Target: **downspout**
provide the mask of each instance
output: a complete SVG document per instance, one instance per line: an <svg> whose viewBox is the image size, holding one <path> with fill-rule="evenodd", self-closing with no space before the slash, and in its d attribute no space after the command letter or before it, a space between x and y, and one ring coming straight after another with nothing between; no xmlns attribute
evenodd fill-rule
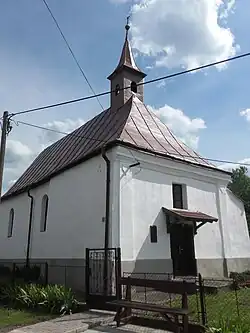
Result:
<svg viewBox="0 0 250 333"><path fill-rule="evenodd" d="M105 203L106 201L105 212L105 230L104 239L105 237L104 244L104 293L106 297L108 290L108 253L109 243L110 223L110 184L111 172L110 161L106 154L106 150L104 145L102 151L102 156L106 163L106 198Z"/></svg>
<svg viewBox="0 0 250 333"><path fill-rule="evenodd" d="M229 273L228 270L226 254L225 247L225 243L223 227L223 219L221 206L220 193L220 188L218 182L216 185L217 190L216 197L218 213L219 221L218 220L221 239L222 252L223 262L223 271L224 277L228 277Z"/></svg>
<svg viewBox="0 0 250 333"><path fill-rule="evenodd" d="M32 224L33 211L34 201L34 197L30 194L30 190L28 190L28 196L31 200L30 201L29 221L28 231L27 244L26 261L26 267L29 267L30 255L31 236Z"/></svg>

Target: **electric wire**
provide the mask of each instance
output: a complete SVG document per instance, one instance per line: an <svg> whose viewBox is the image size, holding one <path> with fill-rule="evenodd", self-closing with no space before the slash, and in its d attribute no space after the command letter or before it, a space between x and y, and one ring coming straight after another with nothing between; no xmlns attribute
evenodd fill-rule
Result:
<svg viewBox="0 0 250 333"><path fill-rule="evenodd" d="M96 95L95 91L94 90L82 68L74 53L61 28L51 9L48 4L46 0L42 0L47 9L51 16L55 24L65 43L77 66L81 73L91 90L94 95ZM96 98L103 111L104 109L104 108L99 99L97 95Z"/></svg>
<svg viewBox="0 0 250 333"><path fill-rule="evenodd" d="M250 52L246 53L244 53L233 57L222 60L197 67L190 69L178 72L164 76L140 83L137 85L145 85L172 78L190 73L201 70L207 68L215 66L235 60L244 58L250 56ZM18 115L39 111L52 108L83 101L92 99L98 97L104 96L116 91L117 90L111 90L109 91L108 91L97 94L87 96L69 100L52 104L47 105L39 107L28 109L13 113L10 116L12 117ZM120 91L132 88L129 86L126 87L122 88L121 87Z"/></svg>
<svg viewBox="0 0 250 333"><path fill-rule="evenodd" d="M98 139L88 136L80 135L72 133L69 133L52 129L42 126L25 122L17 120L13 121L16 125L22 124L23 125L29 126L35 128L49 131L64 135L70 135L91 140L100 142L107 143L108 141ZM237 165L246 166L250 167L250 163L239 162L233 161L224 160L209 158L207 158L199 156L195 156L194 159L198 159L224 164L232 164ZM171 156L181 156L179 154L175 153L172 153L168 155ZM138 160L130 150L131 149L128 149L135 160L138 161ZM191 158L193 157L189 155L181 155L182 157Z"/></svg>

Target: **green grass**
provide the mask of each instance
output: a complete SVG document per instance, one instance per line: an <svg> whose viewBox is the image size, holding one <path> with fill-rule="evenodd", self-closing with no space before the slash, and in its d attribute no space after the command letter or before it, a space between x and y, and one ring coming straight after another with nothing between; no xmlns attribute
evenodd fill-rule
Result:
<svg viewBox="0 0 250 333"><path fill-rule="evenodd" d="M226 322L230 320L230 321L241 322L241 324L250 328L250 288L243 288L236 291L220 291L216 294L206 294L205 297L206 309L208 326L213 327L220 327L222 319ZM188 297L188 302L190 310L192 313L190 317L194 321L198 322L198 312L197 299L197 295L192 296ZM181 297L172 301L172 307L181 307ZM237 303L238 305L238 311L237 308ZM198 300L198 301L200 305L200 301Z"/></svg>
<svg viewBox="0 0 250 333"><path fill-rule="evenodd" d="M11 327L15 327L29 325L42 321L44 321L48 320L52 318L50 315L44 315L38 314L31 312L24 311L11 309L3 308L0 307L0 328Z"/></svg>

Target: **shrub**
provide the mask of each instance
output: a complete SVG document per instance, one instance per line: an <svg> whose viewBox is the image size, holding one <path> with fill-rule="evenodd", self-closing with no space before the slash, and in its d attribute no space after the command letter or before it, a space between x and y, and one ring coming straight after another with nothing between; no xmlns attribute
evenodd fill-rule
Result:
<svg viewBox="0 0 250 333"><path fill-rule="evenodd" d="M240 273L236 272L231 272L230 274L230 278L234 280L232 286L233 289L237 289L241 287L249 287L250 285L250 271L245 271Z"/></svg>
<svg viewBox="0 0 250 333"><path fill-rule="evenodd" d="M1 300L4 304L8 304L9 303L13 305L14 306L16 306L18 302L17 296L19 292L19 287L15 285L9 284L1 286L0 294Z"/></svg>
<svg viewBox="0 0 250 333"><path fill-rule="evenodd" d="M236 272L230 272L230 278L235 280L236 281L240 283L240 282L244 282L248 280L250 280L250 271L245 271L240 273Z"/></svg>
<svg viewBox="0 0 250 333"><path fill-rule="evenodd" d="M17 285L8 285L2 288L1 293L2 301L7 304L10 304L14 307L31 309L32 310L39 310L44 312L48 312L53 314L66 313L73 313L71 312L77 309L78 303L71 289L65 288L64 286L54 285L42 286L34 284L19 284Z"/></svg>

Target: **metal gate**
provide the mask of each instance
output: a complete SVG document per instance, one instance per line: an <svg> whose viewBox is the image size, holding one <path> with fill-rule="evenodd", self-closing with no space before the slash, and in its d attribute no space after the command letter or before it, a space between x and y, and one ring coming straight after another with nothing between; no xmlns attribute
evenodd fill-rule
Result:
<svg viewBox="0 0 250 333"><path fill-rule="evenodd" d="M118 298L121 292L118 284L118 279L121 275L121 253L120 248L111 248L107 249L86 249L86 302L90 308L103 309L112 309L105 303Z"/></svg>

